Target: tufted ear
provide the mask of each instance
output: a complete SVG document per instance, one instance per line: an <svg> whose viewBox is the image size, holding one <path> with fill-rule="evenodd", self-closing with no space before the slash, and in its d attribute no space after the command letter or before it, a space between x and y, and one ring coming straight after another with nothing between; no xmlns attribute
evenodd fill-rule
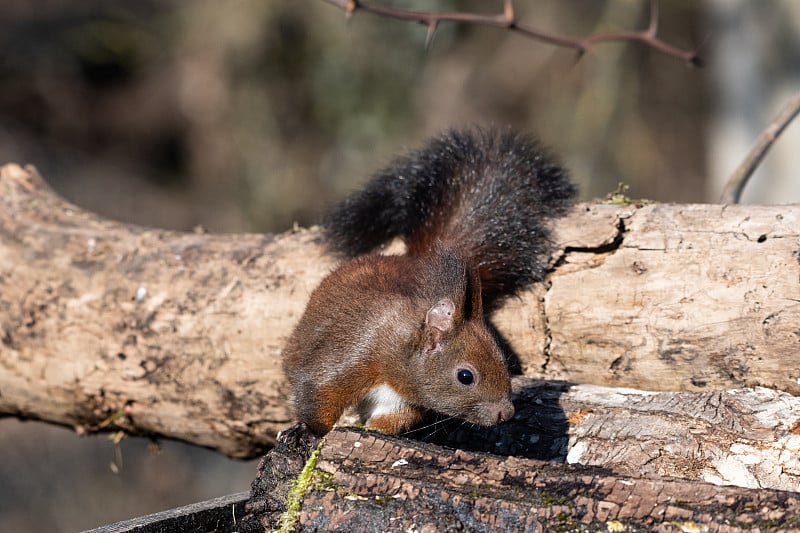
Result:
<svg viewBox="0 0 800 533"><path fill-rule="evenodd" d="M438 351L443 333L452 329L454 320L455 306L454 302L448 298L444 298L431 307L426 313L425 324L425 344L424 349L426 353L432 353Z"/></svg>

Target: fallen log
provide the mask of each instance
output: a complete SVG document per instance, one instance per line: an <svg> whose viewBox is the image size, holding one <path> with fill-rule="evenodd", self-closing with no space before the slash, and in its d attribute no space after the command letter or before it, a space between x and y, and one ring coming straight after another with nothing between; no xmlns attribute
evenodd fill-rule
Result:
<svg viewBox="0 0 800 533"><path fill-rule="evenodd" d="M324 438L302 468L274 476L273 460L283 464L298 449L279 445L262 460L243 522L238 525L240 531L263 531L281 527L295 531L646 531L721 531L725 532L795 530L800 526L800 495L791 492L734 488L689 481L622 476L596 467L558 464L516 457L505 457L444 448L428 444L349 429L338 428ZM284 504L274 495L280 492L289 493Z"/></svg>
<svg viewBox="0 0 800 533"><path fill-rule="evenodd" d="M751 488L765 488L800 491L800 397L765 388L706 392L658 392L542 381L520 377L514 379L514 397L517 413L510 422L490 428L481 428L454 421L433 424L408 435L416 438L458 449L550 461L599 466L624 476L670 477Z"/></svg>
<svg viewBox="0 0 800 533"><path fill-rule="evenodd" d="M314 229L275 235L220 235L190 234L138 227L102 219L62 200L49 189L33 169L6 164L0 172L0 413L68 425L81 431L114 430L182 439L238 457L252 456L274 444L275 434L291 422L279 359L280 349L316 284L335 265ZM548 280L508 303L493 319L529 377L606 385L703 393L761 385L795 394L800 391L797 349L800 344L800 266L798 256L800 207L628 205L580 205L556 227L561 247Z"/></svg>
<svg viewBox="0 0 800 533"><path fill-rule="evenodd" d="M535 394L539 400L507 426L517 426L511 435L467 428L446 428L440 441L459 445L460 449L339 427L322 440L296 428L285 433L260 463L250 494L240 493L98 528L89 533L181 531L256 532L279 529L289 531L555 531L796 531L800 524L800 495L796 492L744 489L658 475L655 470L624 457L633 448L633 457L644 455L635 444L642 434L635 421L620 415L622 405L632 406L631 411L670 412L685 419L681 412L694 393L646 393L598 387L571 388L564 384L529 382L521 395ZM614 459L601 466L562 464L565 448L552 445L558 404L548 400L564 395L599 396L609 412L581 410L561 414L574 427L573 436L599 430L607 432L599 449ZM705 401L707 428L730 433L731 412L737 409L750 426L744 432L763 439L770 418L784 420L784 413L762 411L768 391L739 391L719 401ZM686 443L668 429L651 441L640 442L640 446L667 444L665 456ZM783 424L796 428L800 404L784 393L789 419ZM666 474L694 478L703 470L699 456L693 470L673 469ZM777 445L797 457L797 435L793 446L762 439L763 446ZM715 438L696 425L688 430L700 441ZM697 453L697 449L690 446L674 456ZM796 490L798 485L796 476L784 480ZM488 447L503 456L475 451ZM531 457L551 457L551 462ZM512 449L518 456L504 456Z"/></svg>

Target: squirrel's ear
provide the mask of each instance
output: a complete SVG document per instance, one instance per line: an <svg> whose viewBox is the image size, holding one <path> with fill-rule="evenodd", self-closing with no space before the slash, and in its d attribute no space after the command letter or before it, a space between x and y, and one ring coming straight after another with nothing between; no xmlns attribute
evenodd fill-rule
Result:
<svg viewBox="0 0 800 533"><path fill-rule="evenodd" d="M444 298L438 302L427 311L425 322L426 329L434 328L442 332L450 330L453 325L455 306L454 302L449 298Z"/></svg>
<svg viewBox="0 0 800 533"><path fill-rule="evenodd" d="M449 298L444 298L438 302L427 311L425 321L425 345L424 349L426 353L432 353L438 351L441 339L443 333L451 329L453 325L455 308L455 303Z"/></svg>

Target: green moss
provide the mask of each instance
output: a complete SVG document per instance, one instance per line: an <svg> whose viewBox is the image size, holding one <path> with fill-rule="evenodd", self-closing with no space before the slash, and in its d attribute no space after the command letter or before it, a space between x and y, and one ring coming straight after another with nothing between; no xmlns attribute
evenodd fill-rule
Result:
<svg viewBox="0 0 800 533"><path fill-rule="evenodd" d="M314 470L311 482L311 489L325 491L334 491L340 487L333 482L333 474L320 470Z"/></svg>
<svg viewBox="0 0 800 533"><path fill-rule="evenodd" d="M613 205L626 205L630 204L633 200L625 194L629 190L629 186L621 182L620 182L615 190L606 195L606 197L603 203Z"/></svg>
<svg viewBox="0 0 800 533"><path fill-rule="evenodd" d="M620 182L615 190L607 194L603 202L602 203L609 205L634 205L653 203L649 200L643 199L633 199L626 194L629 189L629 186L621 182Z"/></svg>
<svg viewBox="0 0 800 533"><path fill-rule="evenodd" d="M323 438L309 458L300 474L293 482L288 494L287 509L280 517L278 529L272 531L276 533L289 533L295 530L299 520L303 500L306 494L313 486L312 482L316 466L324 440Z"/></svg>

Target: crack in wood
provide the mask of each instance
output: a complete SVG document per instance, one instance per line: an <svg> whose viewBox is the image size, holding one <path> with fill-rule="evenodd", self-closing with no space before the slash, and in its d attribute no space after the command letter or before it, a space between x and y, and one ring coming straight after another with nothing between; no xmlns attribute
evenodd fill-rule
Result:
<svg viewBox="0 0 800 533"><path fill-rule="evenodd" d="M634 214L619 213L616 220L616 232L613 237L599 244L591 245L564 245L551 270L551 274L566 263L571 254L589 254L596 257L596 261L587 262L582 261L587 268L594 268L603 264L608 256L613 254L623 246L626 229L625 220ZM547 306L547 295L553 284L546 280L545 287L545 293L540 299L541 319L544 331L543 354L544 360L539 368L542 373L546 373L551 359L552 334Z"/></svg>

